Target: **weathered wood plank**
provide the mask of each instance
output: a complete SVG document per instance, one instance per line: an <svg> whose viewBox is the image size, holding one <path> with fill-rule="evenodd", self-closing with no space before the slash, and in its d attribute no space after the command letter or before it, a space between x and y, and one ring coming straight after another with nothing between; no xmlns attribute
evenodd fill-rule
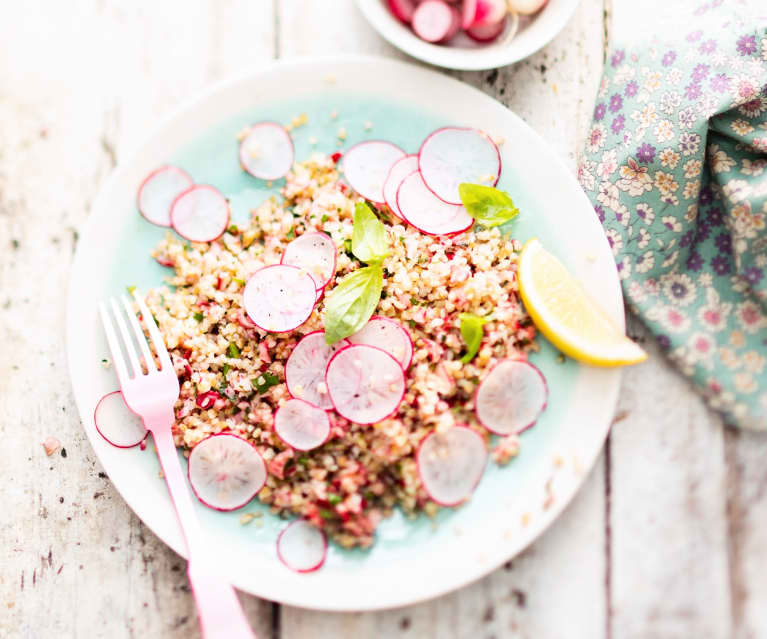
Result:
<svg viewBox="0 0 767 639"><path fill-rule="evenodd" d="M606 627L603 462L601 458L578 497L551 530L505 569L501 569L477 583L434 601L391 611L347 615L318 613L283 606L281 624L284 639L301 639L320 636L357 637L456 637L602 637ZM572 168L593 106L602 60L603 6L600 0L584 1L568 27L551 44L528 61L497 71L454 74L491 94L522 116L551 143ZM379 52L390 48L363 24L341 22L341 12L354 10L350 2L336 2L327 16L327 4L318 12L310 0L287 2L297 17L307 14L312 33L322 34L316 43L282 17L280 36L282 52L325 53L348 50L347 38L355 38L356 51Z"/></svg>
<svg viewBox="0 0 767 639"><path fill-rule="evenodd" d="M611 576L612 638L625 639L651 637L699 637L722 638L730 636L730 604L725 507L725 486L724 441L721 421L706 409L701 399L691 392L688 382L665 362L653 340L647 339L644 344L651 356L646 363L626 370L619 410L625 418L614 426L611 438L610 482ZM643 339L648 333L634 321L631 332Z"/></svg>
<svg viewBox="0 0 767 639"><path fill-rule="evenodd" d="M734 626L732 636L738 639L755 639L764 635L767 628L767 580L764 569L767 564L767 486L767 437L762 433L758 433L728 429L725 433L725 447L728 470L727 480L729 532L729 556L731 603Z"/></svg>
<svg viewBox="0 0 767 639"><path fill-rule="evenodd" d="M97 187L114 164L168 110L219 76L272 57L274 49L272 3L257 8L242 0L153 3L83 2L74 5L42 2L4 4L0 12L0 224L3 257L0 261L0 429L4 441L0 474L9 514L0 521L0 636L4 639L52 637L197 637L194 605L187 585L184 562L153 535L129 510L103 473L84 435L71 397L63 344L64 311L69 265L76 240L75 228L84 222ZM251 620L263 638L271 635L271 606L249 597L244 601ZM58 436L66 450L47 458L40 443L48 435Z"/></svg>

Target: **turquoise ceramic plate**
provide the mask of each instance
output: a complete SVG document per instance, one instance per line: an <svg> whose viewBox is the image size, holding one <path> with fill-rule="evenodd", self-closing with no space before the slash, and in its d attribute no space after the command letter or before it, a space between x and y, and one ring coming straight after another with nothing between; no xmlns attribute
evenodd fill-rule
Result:
<svg viewBox="0 0 767 639"><path fill-rule="evenodd" d="M169 161L184 167L198 182L215 184L232 199L235 221L279 187L271 188L239 170L235 133L250 122L267 119L288 123L293 116L306 112L309 123L293 132L298 160L313 150L337 151L338 128L348 131L345 147L367 138L385 138L413 152L429 131L448 124L476 126L504 139L501 187L512 194L522 213L510 229L521 241L537 235L575 273L622 327L622 302L614 261L596 216L572 175L536 134L514 114L479 91L436 73L398 62L372 58L348 57L281 63L216 87L164 122L133 158L120 165L102 187L79 243L70 284L67 329L69 366L75 395L86 432L106 471L126 502L151 529L182 555L185 550L155 455L148 451L114 449L98 436L91 417L99 396L118 387L113 371L104 369L99 362L108 353L96 312L97 302L133 284L143 289L160 284L166 272L149 257L149 250L166 232L147 223L134 208L137 185L152 168ZM199 505L198 512L224 572L239 588L263 597L304 607L332 610L362 610L402 605L441 594L482 576L520 551L548 526L578 489L602 446L615 405L620 377L618 370L601 370L557 361L556 351L541 338L541 352L532 357L547 377L550 390L549 406L537 425L522 436L522 454L504 469L490 464L472 500L461 508L441 512L435 522L422 518L407 522L399 513L382 525L372 550L345 551L333 546L322 570L305 576L291 572L276 559L275 540L285 522L269 514L254 501L246 510L263 509L265 526L239 525L240 512L219 513Z"/></svg>

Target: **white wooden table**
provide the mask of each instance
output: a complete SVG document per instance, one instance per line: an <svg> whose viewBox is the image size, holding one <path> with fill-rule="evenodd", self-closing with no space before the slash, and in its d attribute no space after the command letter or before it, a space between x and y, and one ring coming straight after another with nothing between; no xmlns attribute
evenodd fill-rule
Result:
<svg viewBox="0 0 767 639"><path fill-rule="evenodd" d="M199 635L183 562L136 518L113 489L85 437L71 396L64 355L64 303L72 253L98 187L118 159L129 153L157 119L213 81L281 57L344 51L403 57L370 30L349 0L76 0L72 2L0 2L0 460L3 515L0 519L0 639L194 637ZM650 362L626 372L616 422L607 446L581 492L560 520L522 556L474 585L426 604L380 613L340 614L316 613L241 597L261 639L324 637L482 638L757 638L767 636L767 437L726 430L647 340ZM455 74L502 101L529 122L573 166L593 105L610 19L610 0L583 0L576 16L552 43L530 59L504 70ZM48 434L60 438L66 450L47 458L40 443ZM642 340L646 332L633 321L630 332Z"/></svg>

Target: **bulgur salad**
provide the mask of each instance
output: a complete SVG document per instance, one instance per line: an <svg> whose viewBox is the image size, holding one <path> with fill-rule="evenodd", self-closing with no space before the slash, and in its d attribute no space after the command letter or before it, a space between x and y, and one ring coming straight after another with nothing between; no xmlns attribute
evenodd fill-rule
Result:
<svg viewBox="0 0 767 639"><path fill-rule="evenodd" d="M298 572L316 569L324 560L325 534L344 547L372 545L378 523L398 506L407 516L434 515L441 506L456 506L470 497L489 459L504 465L520 452L519 432L534 424L546 404L546 382L526 356L537 347L535 326L518 298L517 271L520 243L505 236L499 227L518 214L509 195L495 188L501 171L500 155L491 137L475 129L448 127L433 132L414 156L385 141L362 142L343 153L317 154L295 163L289 133L281 125L262 121L240 135L239 159L243 169L262 180L286 179L279 198L272 197L254 207L247 222L231 223L227 199L213 186L196 184L183 170L167 165L150 174L139 190L138 208L149 221L176 229L154 248L152 257L172 271L166 285L150 290L144 299L164 337L180 383L173 436L189 461L190 484L202 502L224 511L244 506L254 496L281 516L299 516L277 540L281 561ZM289 553L299 537L304 545L297 558Z"/></svg>

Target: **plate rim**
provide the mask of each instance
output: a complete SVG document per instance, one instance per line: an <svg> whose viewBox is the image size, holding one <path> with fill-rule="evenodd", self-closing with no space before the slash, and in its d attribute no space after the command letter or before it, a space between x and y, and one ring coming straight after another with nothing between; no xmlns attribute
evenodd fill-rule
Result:
<svg viewBox="0 0 767 639"><path fill-rule="evenodd" d="M80 228L81 239L75 252L67 288L66 325L66 344L67 366L73 393L83 427L97 457L106 470L102 457L93 441L93 434L83 425L89 416L85 403L75 389L74 374L75 355L70 347L75 341L76 326L73 319L78 305L72 294L75 277L82 270L86 243L95 225L95 213L103 207L113 184L118 183L145 148L168 126L216 95L241 83L246 83L277 69L305 66L343 64L392 65L404 72L421 74L443 83L450 84L497 103L539 140L557 166L559 173L567 175L570 182L578 187L584 200L588 202L587 196L580 188L575 177L564 161L536 131L503 104L478 89L432 69L427 69L412 63L379 56L352 54L331 55L275 60L266 65L231 76L211 85L184 101L149 129L146 135L121 159L101 185L91 207L91 213ZM553 505L534 519L526 529L524 541L491 561L482 563L469 574L465 571L448 583L438 584L422 591L419 595L406 597L393 593L388 594L386 599L359 605L325 603L318 605L300 596L272 596L265 579L258 583L258 587L233 579L233 586L259 597L289 605L316 610L345 612L389 609L430 600L477 581L523 551L544 532L571 502L586 480L604 446L617 404L622 374L621 368L611 370L610 383L600 402L604 408L605 419L599 434L599 442L585 459L579 459L582 470L578 481L569 483L567 491L558 495ZM187 557L183 538L163 531L142 518L142 522L166 544L183 557ZM620 328L625 329L623 297L616 271L614 275L620 310L618 321ZM127 495L113 482L114 487L131 510L138 516L134 497Z"/></svg>

